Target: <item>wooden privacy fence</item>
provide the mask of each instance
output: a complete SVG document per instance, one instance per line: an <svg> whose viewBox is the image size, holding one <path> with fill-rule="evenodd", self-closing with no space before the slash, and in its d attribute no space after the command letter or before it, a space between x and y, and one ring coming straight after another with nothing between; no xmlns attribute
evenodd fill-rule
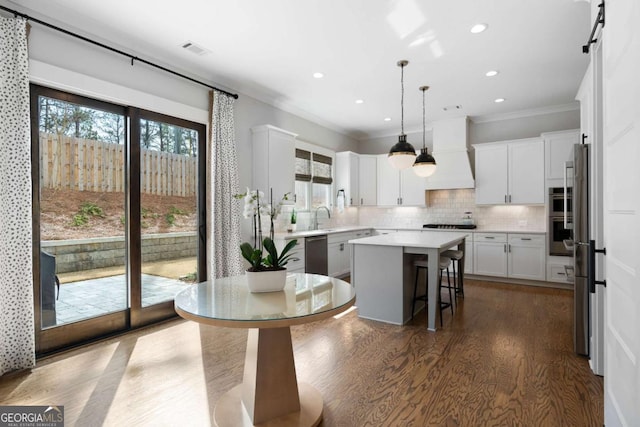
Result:
<svg viewBox="0 0 640 427"><path fill-rule="evenodd" d="M124 192L125 153L123 145L94 140L84 139L45 133L40 133L40 179L42 188L65 189L80 191L113 192ZM187 197L196 195L197 158L184 155L141 149L141 192L149 194Z"/></svg>

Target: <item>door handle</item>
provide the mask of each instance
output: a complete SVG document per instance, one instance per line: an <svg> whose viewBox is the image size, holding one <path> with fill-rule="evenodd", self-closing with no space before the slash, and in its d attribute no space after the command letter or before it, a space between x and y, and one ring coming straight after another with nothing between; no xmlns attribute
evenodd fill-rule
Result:
<svg viewBox="0 0 640 427"><path fill-rule="evenodd" d="M606 280L596 280L595 276L596 274L596 254L601 253L606 256L606 248L596 249L595 240L590 240L590 242L585 244L589 246L588 273L588 278L589 290L592 294L596 292L596 285L602 285L606 288ZM578 244L582 244L582 242L577 242Z"/></svg>
<svg viewBox="0 0 640 427"><path fill-rule="evenodd" d="M564 224L563 224L565 229L569 229L572 228L572 224L569 224L568 217L568 170L573 168L573 163L574 162L570 161L565 162L563 177L564 179L563 206L563 210Z"/></svg>

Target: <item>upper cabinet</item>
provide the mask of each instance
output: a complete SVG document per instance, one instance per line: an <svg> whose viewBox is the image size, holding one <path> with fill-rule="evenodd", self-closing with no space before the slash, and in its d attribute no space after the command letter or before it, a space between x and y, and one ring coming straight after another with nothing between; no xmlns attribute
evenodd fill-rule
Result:
<svg viewBox="0 0 640 427"><path fill-rule="evenodd" d="M351 152L340 152L336 154L336 190L345 190L345 206L375 206L377 203L377 171L376 156L370 155L361 155Z"/></svg>
<svg viewBox="0 0 640 427"><path fill-rule="evenodd" d="M579 131L578 129L565 131L544 133L541 135L544 140L545 146L545 155L546 177L548 187L562 187L564 182L564 177L566 162L573 161L573 146L580 142Z"/></svg>
<svg viewBox="0 0 640 427"><path fill-rule="evenodd" d="M374 155L360 155L359 162L359 189L360 205L365 206L373 206L377 205L377 157Z"/></svg>
<svg viewBox="0 0 640 427"><path fill-rule="evenodd" d="M336 190L345 190L345 206L355 206L359 205L359 154L348 151L346 152L340 152L336 153L336 168L335 172L336 180Z"/></svg>
<svg viewBox="0 0 640 427"><path fill-rule="evenodd" d="M295 144L296 134L268 125L252 127L253 157L253 188L263 191L268 198L269 190L273 191L274 200L280 200L287 193L295 194Z"/></svg>
<svg viewBox="0 0 640 427"><path fill-rule="evenodd" d="M536 204L545 204L545 171L544 142L542 138L532 138L526 139L473 145L475 149L476 185L476 204L517 204L521 205Z"/></svg>
<svg viewBox="0 0 640 427"><path fill-rule="evenodd" d="M415 174L411 168L400 171L392 167L388 160L387 155L376 155L377 161L377 204L380 206L425 206L425 200L426 178L420 177Z"/></svg>

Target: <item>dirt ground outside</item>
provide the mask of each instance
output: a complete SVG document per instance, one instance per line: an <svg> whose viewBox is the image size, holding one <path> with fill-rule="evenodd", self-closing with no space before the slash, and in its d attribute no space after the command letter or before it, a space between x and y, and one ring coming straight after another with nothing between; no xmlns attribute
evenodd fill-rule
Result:
<svg viewBox="0 0 640 427"><path fill-rule="evenodd" d="M40 222L41 226L41 240L67 240L103 237L123 236L125 231L124 223L125 213L125 200L123 192L100 192L78 191L44 188L41 192ZM143 234L197 231L196 197L163 196L157 195L141 194L141 225Z"/></svg>

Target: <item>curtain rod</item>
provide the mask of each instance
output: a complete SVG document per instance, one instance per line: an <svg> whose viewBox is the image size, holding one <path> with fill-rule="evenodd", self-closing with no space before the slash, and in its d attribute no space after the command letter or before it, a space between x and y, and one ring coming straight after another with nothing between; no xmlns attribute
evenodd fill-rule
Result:
<svg viewBox="0 0 640 427"><path fill-rule="evenodd" d="M134 60L190 81L207 87L232 97L238 100L238 95L218 88L180 73L125 52L107 45L88 38L81 35L59 27L49 23L29 16L23 13L8 8L4 6L0 5L0 9L26 19L76 38L129 58L131 59L131 65L134 65Z"/></svg>

